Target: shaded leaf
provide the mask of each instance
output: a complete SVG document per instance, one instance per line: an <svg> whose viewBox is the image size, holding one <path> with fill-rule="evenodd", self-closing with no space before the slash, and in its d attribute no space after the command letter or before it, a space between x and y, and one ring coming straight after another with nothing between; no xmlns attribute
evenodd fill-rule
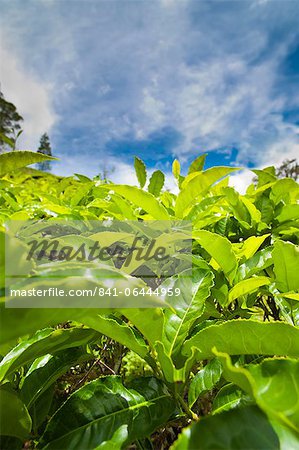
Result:
<svg viewBox="0 0 299 450"><path fill-rule="evenodd" d="M203 170L207 154L208 153L201 155L194 160L191 164L188 171L188 174L190 174L194 172L198 172Z"/></svg>
<svg viewBox="0 0 299 450"><path fill-rule="evenodd" d="M0 415L1 431L1 435L7 436L11 436L16 437L24 441L28 436L31 430L31 419L26 407L18 396L16 392L11 389L8 385L4 385L0 387Z"/></svg>
<svg viewBox="0 0 299 450"><path fill-rule="evenodd" d="M188 402L191 408L195 402L196 402L200 395L202 395L213 388L217 384L220 379L222 372L222 366L220 362L215 357L202 369L198 372L192 380L189 387L188 396Z"/></svg>
<svg viewBox="0 0 299 450"><path fill-rule="evenodd" d="M135 156L134 161L134 166L136 174L140 187L143 188L146 182L147 175L146 172L146 167L143 161L139 158Z"/></svg>

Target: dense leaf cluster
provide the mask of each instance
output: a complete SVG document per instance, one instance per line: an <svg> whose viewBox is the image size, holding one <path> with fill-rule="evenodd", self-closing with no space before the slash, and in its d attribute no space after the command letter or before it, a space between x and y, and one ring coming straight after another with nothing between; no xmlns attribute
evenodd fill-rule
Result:
<svg viewBox="0 0 299 450"><path fill-rule="evenodd" d="M173 171L179 187L178 195L164 190L164 175L159 170L153 173L148 184L146 169L142 161L136 158L135 167L140 187L114 184L80 175L64 178L21 167L41 160L44 155L27 152L0 155L0 217L2 246L0 256L1 274L4 273L4 225L7 220L47 219L51 221L62 218L86 222L96 220L191 220L193 225L193 270L189 288L173 300L170 308L131 308L119 310L85 309L5 309L4 276L0 279L2 293L1 324L0 403L2 448L21 448L24 443L46 449L120 449L135 445L139 448L166 448L156 436L172 429L172 449L296 449L299 445L299 283L298 270L299 186L292 178L276 179L274 169L254 170L258 182L250 185L243 196L229 185L229 177L236 169L229 167L215 167L204 170L205 156L201 156L191 164L188 176L181 175L179 162L174 160ZM62 381L68 384L70 395L59 396ZM105 377L98 375L96 364L108 367ZM123 237L114 235L109 242L120 241ZM79 275L84 278L84 267L78 267ZM177 273L171 281L178 282L181 275ZM96 282L98 274L89 269ZM176 441L177 431L183 429ZM134 353L136 369L134 377Z"/></svg>

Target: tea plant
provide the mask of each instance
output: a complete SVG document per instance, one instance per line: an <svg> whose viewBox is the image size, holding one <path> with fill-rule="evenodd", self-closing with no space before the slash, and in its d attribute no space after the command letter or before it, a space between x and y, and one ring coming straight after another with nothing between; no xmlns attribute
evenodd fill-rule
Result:
<svg viewBox="0 0 299 450"><path fill-rule="evenodd" d="M173 162L173 173L179 187L179 195L163 190L164 176L161 171L154 172L147 184L146 166L137 157L134 164L140 187L115 184L77 174L64 178L23 167L47 158L27 151L0 155L1 287L1 337L0 388L1 448L14 449L25 447L49 449L107 449L136 448L211 449L295 449L299 447L299 293L298 261L299 185L290 178L276 179L274 167L254 171L258 182L249 186L244 196L228 185L229 177L237 168L215 167L204 170L205 154L191 164L188 175L182 176L178 160ZM9 220L16 221L29 219L65 219L85 221L102 220L192 220L192 278L186 279L186 288L181 295L172 298L171 307L106 309L8 309L5 305L4 254L4 224ZM180 273L170 280L175 284L182 281ZM91 272L96 284L98 274Z"/></svg>

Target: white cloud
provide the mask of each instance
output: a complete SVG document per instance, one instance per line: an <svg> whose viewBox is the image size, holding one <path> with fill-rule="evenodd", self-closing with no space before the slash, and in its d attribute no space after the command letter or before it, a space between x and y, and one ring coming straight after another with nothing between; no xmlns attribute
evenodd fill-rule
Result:
<svg viewBox="0 0 299 450"><path fill-rule="evenodd" d="M0 42L0 59L1 63L0 70L1 88L6 99L16 105L18 111L24 119L22 126L24 132L19 141L18 146L22 145L22 148L36 150L40 136L45 132L50 132L56 121L57 117L51 106L51 86L43 83L35 76L24 70L17 58L12 51L8 51L4 46L3 39Z"/></svg>
<svg viewBox="0 0 299 450"><path fill-rule="evenodd" d="M245 193L249 185L252 184L252 181L255 175L251 170L247 169L246 169L236 174L231 175L229 179L229 185L234 187L236 190L242 194L246 194Z"/></svg>
<svg viewBox="0 0 299 450"><path fill-rule="evenodd" d="M125 139L142 140L165 127L175 130L182 138L172 152L184 161L199 152L227 146L239 148L237 163L246 165L250 160L258 166L276 164L298 152L298 126L287 122L283 114L285 110L299 108L299 96L283 71L285 60L296 38L299 7L297 2L280 2L277 9L268 1L222 3L218 2L166 0L155 2L106 2L90 1L87 9L82 2L55 1L47 0L39 4L28 1L27 7L21 9L16 1L11 3L3 20L3 28L19 58L17 63L13 54L5 57L9 59L2 90L14 100L25 117L26 135L29 142L35 142L32 138L54 124L55 119L49 99L51 98L59 116L54 129L57 142L63 145L65 170L94 171L98 168L89 168L81 155L74 154L75 138L72 134L85 132L86 153L90 142L98 142L100 158L108 164L118 162L117 175L129 181L133 175L130 166L104 150L108 141ZM67 143L60 138L64 135L71 136Z"/></svg>
<svg viewBox="0 0 299 450"><path fill-rule="evenodd" d="M87 176L92 177L106 172L108 179L121 184L137 185L138 184L133 165L126 164L111 155L107 158L108 164L94 160L89 154L75 154L71 155L58 155L60 161L53 163L52 168L53 173L60 176L70 176L76 173L83 174Z"/></svg>

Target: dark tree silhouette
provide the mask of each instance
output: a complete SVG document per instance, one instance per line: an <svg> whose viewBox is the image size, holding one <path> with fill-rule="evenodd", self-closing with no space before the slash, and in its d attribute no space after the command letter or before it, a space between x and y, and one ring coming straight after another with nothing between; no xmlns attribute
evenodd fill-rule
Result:
<svg viewBox="0 0 299 450"><path fill-rule="evenodd" d="M0 89L0 152L4 151L8 144L13 150L15 147L15 142L21 131L21 126L20 124L23 120L22 116L18 113L16 108L13 103L9 102L5 99L3 94Z"/></svg>
<svg viewBox="0 0 299 450"><path fill-rule="evenodd" d="M296 159L287 159L282 162L282 163L276 170L276 172L277 176L281 178L286 177L293 178L296 182L299 176L299 164L298 164Z"/></svg>
<svg viewBox="0 0 299 450"><path fill-rule="evenodd" d="M37 152L41 153L48 156L52 156L51 146L49 137L47 133L45 133L41 136L40 140L40 144L38 149ZM45 161L38 163L38 169L44 171L50 171L50 161Z"/></svg>

